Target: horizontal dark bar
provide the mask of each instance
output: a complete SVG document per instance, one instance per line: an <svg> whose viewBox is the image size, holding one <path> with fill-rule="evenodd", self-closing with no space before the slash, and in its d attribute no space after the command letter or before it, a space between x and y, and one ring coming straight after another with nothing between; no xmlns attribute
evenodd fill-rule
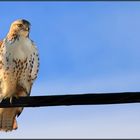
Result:
<svg viewBox="0 0 140 140"><path fill-rule="evenodd" d="M0 108L13 107L35 107L52 106L60 106L77 105L98 105L115 104L133 103L140 103L140 92L123 92L121 93L93 93L69 95L61 95L43 96L35 96L21 97L17 98L19 99L13 98L12 103L9 102L9 99L7 99L3 100L0 104Z"/></svg>

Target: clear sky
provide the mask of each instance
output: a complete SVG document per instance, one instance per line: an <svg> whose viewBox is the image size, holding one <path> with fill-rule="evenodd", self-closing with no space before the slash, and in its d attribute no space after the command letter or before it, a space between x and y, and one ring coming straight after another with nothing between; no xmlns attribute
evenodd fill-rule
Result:
<svg viewBox="0 0 140 140"><path fill-rule="evenodd" d="M33 87L31 95L49 95L62 94L89 93L135 91L140 91L140 2L121 2L116 2L0 2L0 37L1 39L5 37L9 29L11 22L17 19L22 18L29 20L32 24L30 37L36 44L39 50L41 63L38 78ZM88 106L51 107L29 108L25 108L18 120L19 127L18 130L8 133L1 133L0 138L140 138L140 104L127 104L123 105L110 105Z"/></svg>

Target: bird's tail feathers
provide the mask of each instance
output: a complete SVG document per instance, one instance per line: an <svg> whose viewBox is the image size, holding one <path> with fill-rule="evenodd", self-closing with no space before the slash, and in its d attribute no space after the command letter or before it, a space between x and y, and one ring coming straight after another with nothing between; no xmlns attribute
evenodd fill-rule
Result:
<svg viewBox="0 0 140 140"><path fill-rule="evenodd" d="M16 118L16 110L18 109L8 108L0 108L0 131L6 131L4 132L15 130L18 128Z"/></svg>

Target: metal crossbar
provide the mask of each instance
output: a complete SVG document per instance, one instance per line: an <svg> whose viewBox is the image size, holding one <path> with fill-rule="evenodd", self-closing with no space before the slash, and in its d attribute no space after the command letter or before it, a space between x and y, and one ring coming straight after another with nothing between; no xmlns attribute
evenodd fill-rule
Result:
<svg viewBox="0 0 140 140"><path fill-rule="evenodd" d="M15 107L39 107L56 106L62 106L79 105L99 105L116 104L133 103L140 103L140 92L123 92L119 93L93 93L81 94L63 95L42 96L31 96L25 97L13 98L12 102L11 104L9 99L4 99L0 104L0 108Z"/></svg>

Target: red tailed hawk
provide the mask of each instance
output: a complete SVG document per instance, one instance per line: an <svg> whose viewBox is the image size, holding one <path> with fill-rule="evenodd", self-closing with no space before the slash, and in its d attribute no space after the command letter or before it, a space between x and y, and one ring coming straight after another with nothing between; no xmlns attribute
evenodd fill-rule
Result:
<svg viewBox="0 0 140 140"><path fill-rule="evenodd" d="M33 83L37 76L39 65L39 61L38 52L36 47L32 40L29 37L30 28L30 24L27 20L21 19L14 21L11 25L10 29L7 35L0 44L0 100L2 100L6 98L10 98L11 103L12 101L12 97L25 96L29 96L30 94ZM17 129L17 125L16 118L17 117L19 116L23 109L22 107L17 107L13 108L0 108L0 130L3 131L11 131Z"/></svg>

